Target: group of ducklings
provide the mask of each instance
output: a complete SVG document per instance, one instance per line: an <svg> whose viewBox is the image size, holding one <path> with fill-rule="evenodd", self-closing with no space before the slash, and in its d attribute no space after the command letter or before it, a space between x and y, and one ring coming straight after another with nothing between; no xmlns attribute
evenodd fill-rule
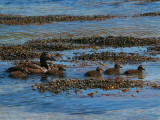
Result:
<svg viewBox="0 0 160 120"><path fill-rule="evenodd" d="M120 74L120 68L122 68L122 66L118 64L115 64L114 68L109 68L105 70L102 69L102 67L97 67L96 70L87 71L85 74L85 76L91 77L102 76L102 75L102 71L105 71L103 73L106 74L110 75L115 74ZM142 74L142 70L145 70L143 66L141 65L139 65L137 69L131 69L124 72L125 75L141 75Z"/></svg>
<svg viewBox="0 0 160 120"><path fill-rule="evenodd" d="M40 57L40 65L29 62L28 62L14 66L15 67L11 67L6 71L9 72L11 77L16 78L20 78L25 77L29 74L42 74L59 75L63 75L63 71L67 70L62 66L59 66L58 69L54 68L50 68L47 62L47 60L55 60L54 58L50 56L51 55L46 52L43 52ZM84 75L89 77L93 77L100 76L102 75L102 71L104 71L104 74L120 74L120 68L122 68L119 64L115 64L114 68L110 68L105 70L105 71L101 68L103 67L97 67L96 70L92 70L85 73ZM128 70L123 73L125 74L141 74L144 69L142 65L140 65L137 70Z"/></svg>

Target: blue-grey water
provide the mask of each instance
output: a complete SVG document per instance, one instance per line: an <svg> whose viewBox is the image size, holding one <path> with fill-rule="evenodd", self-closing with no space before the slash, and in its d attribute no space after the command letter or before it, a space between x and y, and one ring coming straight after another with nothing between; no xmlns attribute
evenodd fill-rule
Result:
<svg viewBox="0 0 160 120"><path fill-rule="evenodd" d="M41 15L48 15L52 14L59 15L67 14L68 15L94 15L101 14L99 15L106 14L113 14L131 15L139 13L159 11L160 10L159 5L159 0L112 0L108 1L104 0L69 0L71 1L65 0L22 0L24 1L18 0L13 0L15 1L9 0L1 0L0 3L1 6L0 7L1 13L13 14L26 15L36 15L34 16Z"/></svg>
<svg viewBox="0 0 160 120"><path fill-rule="evenodd" d="M59 95L54 95L48 92L44 93L39 93L38 91L32 90L32 85L37 82L43 82L41 76L33 75L28 76L28 78L23 80L10 78L5 70L13 65L12 62L0 61L0 116L1 120L56 120L131 120L160 120L160 96L159 89L143 88L134 88L125 93L120 90L115 90L105 91L98 89L94 89L84 90L80 93L76 95L72 90L70 94L63 93ZM126 36L147 37L160 37L160 16L136 17L130 17L135 14L160 11L160 0L79 0L22 0L0 0L0 13L5 14L25 15L29 16L48 15L105 15L109 14L118 15L125 15L129 17L125 18L120 18L122 17L102 21L68 22L55 22L50 24L38 25L31 24L29 25L0 25L0 43L9 43L16 44L23 43L29 40L41 38L55 37L56 38L65 37L104 36L113 35L117 36L122 35ZM64 76L67 78L75 78L86 79L83 74L89 70L94 69L99 65L98 61L94 63L86 61L90 66L77 67L73 67L73 65L78 63L63 62L69 57L76 55L73 53L94 52L108 51L121 52L134 52L142 54L147 49L144 47L132 47L130 48L107 48L96 50L89 49L87 50L82 49L78 50L68 50L57 53L65 54L61 59L60 57L61 62L57 61L55 63L64 64L68 66ZM144 62L143 64L146 70L144 72L142 78L129 78L135 80L140 79L150 81L159 81L160 62ZM130 65L124 64L121 73L128 69L136 69L139 64ZM101 61L99 62L106 64L105 68L113 67L113 64L109 62ZM88 93L98 91L93 98L87 95ZM47 81L56 79L53 77L48 75ZM100 94L113 94L113 96L103 96ZM104 78L116 76L111 76L103 75ZM141 91L138 94L136 91L137 89ZM119 76L126 78L123 74Z"/></svg>

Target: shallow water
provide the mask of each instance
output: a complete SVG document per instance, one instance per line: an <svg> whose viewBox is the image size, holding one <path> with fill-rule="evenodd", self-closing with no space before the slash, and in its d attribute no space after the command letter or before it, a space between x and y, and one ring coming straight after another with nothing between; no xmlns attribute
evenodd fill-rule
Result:
<svg viewBox="0 0 160 120"><path fill-rule="evenodd" d="M160 17L158 16L156 17L150 17L126 18L119 19L121 18L107 20L101 21L96 21L76 22L56 22L51 24L39 25L32 25L14 26L0 25L0 33L1 43L12 43L10 44L17 43L23 43L28 40L36 39L41 38L47 38L51 37L56 38L63 38L68 37L66 38L75 37L81 37L102 36L106 36L110 35L121 36L126 36L147 37L160 37L160 20L159 22Z"/></svg>
<svg viewBox="0 0 160 120"><path fill-rule="evenodd" d="M0 9L1 13L6 14L10 14L29 15L36 15L34 16L41 15L50 15L52 14L57 15L61 15L65 14L70 15L92 15L99 14L97 15L108 14L112 14L133 15L141 12L142 13L147 12L158 11L160 10L159 5L159 0L112 0L108 1L104 0L69 0L71 1L65 0L22 0L24 1L18 0L13 0L15 1L9 0L1 0L0 3Z"/></svg>
<svg viewBox="0 0 160 120"><path fill-rule="evenodd" d="M66 119L70 120L75 119L106 119L110 120L113 119L128 120L139 119L143 119L144 117L148 119L159 119L160 113L156 111L160 110L159 101L159 89L142 88L135 88L131 89L125 93L120 90L110 90L106 91L99 89L94 89L82 90L77 95L73 91L62 93L59 95L54 95L50 92L42 93L37 92L39 91L32 90L32 85L37 82L45 82L56 79L52 76L48 76L46 80L42 79L42 76L32 75L28 76L28 78L23 80L19 79L13 79L8 77L8 73L4 71L11 66L13 66L11 62L5 62L1 61L1 66L4 66L0 68L0 97L1 101L0 106L2 110L0 113L1 119L54 119ZM143 64L146 70L141 78L135 77L131 77L123 75L123 72L128 69L136 69L137 65L123 65L123 68L121 70L122 74L118 77L128 78L134 80L140 79L150 81L159 81L159 77L158 75L160 62L147 62ZM59 64L59 63L67 65L67 71L65 71L65 78L73 78L86 79L84 73L89 70L95 69L97 65L98 60L95 64L88 62L89 66L79 67L72 67L76 63L62 62L57 61L53 63ZM107 62L101 61L105 64L104 69L108 68L113 67L113 64ZM92 97L88 96L88 93L94 92L99 91ZM132 51L137 51L136 49L128 48L123 48ZM106 78L114 77L116 76L102 75ZM69 51L64 54L67 56ZM138 93L136 91L137 89L141 92ZM77 51L73 51L73 53L69 53L70 55ZM60 59L65 60L65 57ZM92 51L91 49L87 52ZM101 94L106 94L106 96ZM19 114L15 114L18 112ZM134 95L134 97L131 96Z"/></svg>
<svg viewBox="0 0 160 120"><path fill-rule="evenodd" d="M0 110L0 120L19 120L23 119L30 120L51 120L55 119L66 120L117 120L139 120L137 119L146 120L160 120L160 112L159 89L143 88L133 88L124 93L120 90L112 90L104 91L100 89L92 89L84 90L80 93L76 94L72 91L60 94L61 95L53 95L51 92L41 93L32 89L32 85L37 82L45 82L56 79L52 76L48 76L45 81L41 76L33 75L29 75L27 79L14 79L10 78L5 70L12 66L12 62L0 61ZM27 15L33 16L42 15L104 15L109 14L126 15L130 17L125 18L121 17L107 20L99 21L71 22L57 22L49 24L39 25L16 25L12 26L6 25L0 25L0 43L6 43L17 44L25 42L32 39L53 37L57 38L64 37L82 37L97 36L120 35L142 37L160 37L160 25L159 16L153 17L131 17L133 15L141 13L160 11L160 0L112 0L108 1L104 0L43 0L0 0L0 13L6 14ZM54 63L67 65L67 71L65 71L65 78L74 78L85 79L84 74L87 70L92 70L99 66L99 62L105 64L104 69L112 67L114 63L102 61L93 62L85 61L78 63L64 61L69 57L73 57L75 54L82 53L86 53L107 51L118 52L131 52L143 54L143 52L147 50L146 47L133 47L129 48L125 48L107 48L96 50L92 49L66 50L67 51L57 52L65 55L58 59L61 61L55 61ZM146 69L141 77L132 77L123 75L123 72L128 69L136 69L139 64L132 64L134 65L125 64L121 70L122 74L118 76L135 80L139 79L150 81L160 81L159 75L160 63L159 61L157 62L146 62L142 63ZM85 62L90 66L73 66L81 63ZM97 91L93 98L87 95L88 93L95 92ZM107 78L116 76L103 75L103 77ZM137 89L141 91L138 94L136 91ZM107 94L105 96L101 94Z"/></svg>

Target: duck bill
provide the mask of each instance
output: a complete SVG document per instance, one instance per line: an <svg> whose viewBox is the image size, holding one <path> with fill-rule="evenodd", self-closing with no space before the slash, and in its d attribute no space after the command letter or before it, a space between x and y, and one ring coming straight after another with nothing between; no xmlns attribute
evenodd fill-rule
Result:
<svg viewBox="0 0 160 120"><path fill-rule="evenodd" d="M53 57L49 57L51 58L48 58L48 60L55 61L57 61L57 59Z"/></svg>
<svg viewBox="0 0 160 120"><path fill-rule="evenodd" d="M101 71L106 71L103 69L101 69Z"/></svg>

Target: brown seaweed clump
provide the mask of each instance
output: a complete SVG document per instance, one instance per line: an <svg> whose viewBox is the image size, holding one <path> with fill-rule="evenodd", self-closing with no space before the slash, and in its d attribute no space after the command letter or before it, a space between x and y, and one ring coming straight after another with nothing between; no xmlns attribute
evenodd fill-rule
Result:
<svg viewBox="0 0 160 120"><path fill-rule="evenodd" d="M156 82L152 82L148 83L149 86L154 89L160 89L160 81L154 81Z"/></svg>
<svg viewBox="0 0 160 120"><path fill-rule="evenodd" d="M79 56L76 56L72 59L83 60L90 60L95 61L99 60L110 61L120 63L124 63L122 64L128 63L132 64L137 63L139 63L147 61L156 61L160 59L146 56L142 56L137 53L138 54L132 53L126 53L122 52L118 53L110 52L102 52L100 53L84 54L83 54Z"/></svg>
<svg viewBox="0 0 160 120"><path fill-rule="evenodd" d="M55 15L39 16L24 16L20 15L4 14L0 14L0 24L15 25L33 24L43 24L55 22L62 22L79 21L92 21L94 20L99 21L108 19L112 19L116 17L120 17L125 18L128 16L124 16L108 15L91 15L93 16L89 15L77 16L61 15ZM151 16L159 16L160 14L159 10L158 12L140 13L142 14L135 15L131 17Z"/></svg>
<svg viewBox="0 0 160 120"><path fill-rule="evenodd" d="M53 94L58 94L62 92L65 92L71 90L75 90L76 93L76 90L87 89L97 89L97 88L105 90L109 90L125 88L142 87L143 87L143 81L139 80L134 81L130 80L125 80L121 78L109 79L102 78L100 79L94 79L93 78L89 79L82 80L76 79L68 79L56 80L50 81L46 83L36 83L31 87L34 89L38 89L40 93L41 91L42 93L48 91L55 93Z"/></svg>
<svg viewBox="0 0 160 120"><path fill-rule="evenodd" d="M26 43L27 44L33 44L31 45L35 44L36 45L37 43L41 44L39 43L48 44L46 43L51 44L52 42L59 43L71 43L71 44L75 43L88 45L97 46L115 47L129 47L138 46L155 45L160 45L160 38L142 38L126 36L111 36L103 37L99 36L99 37L92 36L92 37L73 38L57 39L53 38L43 39L33 40Z"/></svg>
<svg viewBox="0 0 160 120"><path fill-rule="evenodd" d="M4 46L0 46L0 60L26 60L30 59L39 58L41 53L37 51L36 50L35 52L36 48L25 45L2 45ZM55 55L54 53L54 57L58 57L62 55L57 53Z"/></svg>
<svg viewBox="0 0 160 120"><path fill-rule="evenodd" d="M26 47L28 46L16 45L11 45L7 46L0 46L0 59L3 60L23 60L23 59L25 60L31 58L37 58L41 55L38 53L33 51L33 49Z"/></svg>
<svg viewBox="0 0 160 120"><path fill-rule="evenodd" d="M159 11L157 12L152 12L146 13L142 13L138 15L135 16L160 16L160 12Z"/></svg>
<svg viewBox="0 0 160 120"><path fill-rule="evenodd" d="M32 48L33 48L37 50L41 50L42 49L48 51L61 51L65 50L78 49L90 49L88 48L98 49L98 47L94 45L89 46L83 45L74 45L65 43L65 40L62 44L62 40L60 43L60 41L56 42L48 41L43 40L45 41L34 40L36 41L30 41L25 43L25 45L30 46Z"/></svg>
<svg viewBox="0 0 160 120"><path fill-rule="evenodd" d="M59 22L66 21L66 22L73 21L86 21L97 20L97 21L101 20L110 19L116 16L110 15L98 15L88 16L90 15L82 16L75 16L59 15L55 15L39 16L26 16L14 15L4 14L0 14L0 24L15 25L32 24L43 24L55 22Z"/></svg>
<svg viewBox="0 0 160 120"><path fill-rule="evenodd" d="M160 51L160 46L153 46L151 47L146 48L149 50Z"/></svg>
<svg viewBox="0 0 160 120"><path fill-rule="evenodd" d="M147 53L148 53L152 55L160 54L160 46L152 46L147 48Z"/></svg>

